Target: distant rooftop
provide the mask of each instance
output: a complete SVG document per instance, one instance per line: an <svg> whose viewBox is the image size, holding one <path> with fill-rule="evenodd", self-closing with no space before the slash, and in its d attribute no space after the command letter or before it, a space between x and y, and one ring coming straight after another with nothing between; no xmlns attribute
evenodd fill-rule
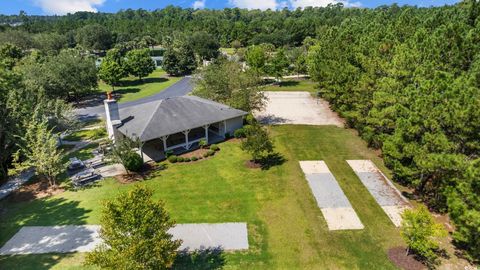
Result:
<svg viewBox="0 0 480 270"><path fill-rule="evenodd" d="M142 141L147 141L187 130L222 121L246 115L248 113L222 104L194 96L181 96L140 104L139 105L120 109L120 117L122 124L117 129L126 136L132 138L138 138Z"/></svg>

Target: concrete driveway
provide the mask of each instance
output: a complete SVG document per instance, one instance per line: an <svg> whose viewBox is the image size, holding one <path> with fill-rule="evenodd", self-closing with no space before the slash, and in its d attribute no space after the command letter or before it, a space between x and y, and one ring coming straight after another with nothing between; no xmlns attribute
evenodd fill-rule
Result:
<svg viewBox="0 0 480 270"><path fill-rule="evenodd" d="M262 123L275 125L282 124L324 125L333 125L343 127L345 122L334 112L330 108L328 102L322 99L312 98L309 92L284 92L265 92L265 94L268 99L266 106L262 111L255 113L255 117Z"/></svg>

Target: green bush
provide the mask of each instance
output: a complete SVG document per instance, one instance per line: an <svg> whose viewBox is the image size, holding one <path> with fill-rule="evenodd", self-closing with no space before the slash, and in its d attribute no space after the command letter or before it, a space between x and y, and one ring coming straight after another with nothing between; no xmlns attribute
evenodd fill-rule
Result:
<svg viewBox="0 0 480 270"><path fill-rule="evenodd" d="M209 156L208 152L205 152L203 155L204 158L207 158Z"/></svg>
<svg viewBox="0 0 480 270"><path fill-rule="evenodd" d="M210 146L210 150L217 151L219 151L221 149L217 146L219 145L213 144Z"/></svg>
<svg viewBox="0 0 480 270"><path fill-rule="evenodd" d="M240 129L235 130L234 135L235 138L244 138L246 137L246 133L244 128L240 128Z"/></svg>
<svg viewBox="0 0 480 270"><path fill-rule="evenodd" d="M201 139L199 142L200 149L201 148L205 148L208 144L206 140L205 139Z"/></svg>
<svg viewBox="0 0 480 270"><path fill-rule="evenodd" d="M177 160L179 162L184 162L185 160L185 158L183 157L178 157Z"/></svg>
<svg viewBox="0 0 480 270"><path fill-rule="evenodd" d="M165 152L165 154L167 158L173 155L173 151L171 150L169 150Z"/></svg>
<svg viewBox="0 0 480 270"><path fill-rule="evenodd" d="M215 152L214 150L208 150L206 154L208 155L206 156L212 156L216 153Z"/></svg>
<svg viewBox="0 0 480 270"><path fill-rule="evenodd" d="M198 159L198 158L194 156L194 157L191 158L191 161L197 161Z"/></svg>
<svg viewBox="0 0 480 270"><path fill-rule="evenodd" d="M250 115L249 113L246 117L245 115L245 122L248 124L253 124L257 122L257 121L253 115L253 114L250 113Z"/></svg>
<svg viewBox="0 0 480 270"><path fill-rule="evenodd" d="M176 163L178 161L178 157L176 155L172 155L168 157L168 161L172 163Z"/></svg>
<svg viewBox="0 0 480 270"><path fill-rule="evenodd" d="M125 156L123 164L128 171L130 171L137 172L141 170L143 166L143 161L141 156L135 152L131 152Z"/></svg>

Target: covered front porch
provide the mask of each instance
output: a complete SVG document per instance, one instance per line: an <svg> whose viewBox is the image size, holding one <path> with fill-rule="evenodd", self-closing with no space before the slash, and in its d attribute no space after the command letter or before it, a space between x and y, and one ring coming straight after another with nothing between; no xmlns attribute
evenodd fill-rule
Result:
<svg viewBox="0 0 480 270"><path fill-rule="evenodd" d="M144 162L153 161L160 161L166 159L166 153L170 152L175 155L181 154L198 148L200 140L205 140L209 144L217 143L222 141L225 139L226 121L219 122L179 132L174 134L162 136L156 139L151 140L144 143L141 149L141 154L143 154Z"/></svg>

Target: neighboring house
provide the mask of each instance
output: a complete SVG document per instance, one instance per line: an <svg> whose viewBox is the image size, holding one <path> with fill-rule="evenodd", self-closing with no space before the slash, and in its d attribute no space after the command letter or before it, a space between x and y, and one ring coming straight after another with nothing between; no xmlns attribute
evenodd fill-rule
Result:
<svg viewBox="0 0 480 270"><path fill-rule="evenodd" d="M167 151L178 153L185 152L195 148L200 140L205 139L209 144L221 141L238 129L243 127L243 117L248 113L216 102L193 96L185 96L169 98L140 104L119 110L117 102L109 96L104 102L106 110L106 120L108 135L114 141L124 137L140 140L143 144L141 151L146 161L151 160L158 161L164 159Z"/></svg>

